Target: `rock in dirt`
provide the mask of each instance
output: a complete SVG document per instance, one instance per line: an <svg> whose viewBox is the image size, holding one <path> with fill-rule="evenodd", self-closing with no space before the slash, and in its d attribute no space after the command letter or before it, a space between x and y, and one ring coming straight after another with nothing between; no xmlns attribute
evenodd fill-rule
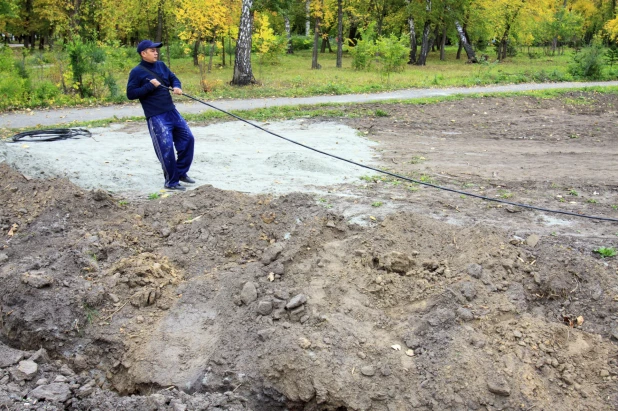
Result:
<svg viewBox="0 0 618 411"><path fill-rule="evenodd" d="M8 367L16 364L26 356L25 352L11 348L1 343L0 344L0 368Z"/></svg>
<svg viewBox="0 0 618 411"><path fill-rule="evenodd" d="M463 307L459 307L456 312L457 316L464 321L471 321L475 318L474 317L473 313L468 309Z"/></svg>
<svg viewBox="0 0 618 411"><path fill-rule="evenodd" d="M283 251L284 247L283 243L275 243L266 249L263 254L261 260L262 264L267 265L277 259L277 258L281 253Z"/></svg>
<svg viewBox="0 0 618 411"><path fill-rule="evenodd" d="M472 282L465 282L461 284L461 292L466 299L466 300L471 301L476 297L477 293L475 286Z"/></svg>
<svg viewBox="0 0 618 411"><path fill-rule="evenodd" d="M5 253L0 253L0 264L2 264L8 261L9 258L8 257Z"/></svg>
<svg viewBox="0 0 618 411"><path fill-rule="evenodd" d="M540 237L536 234L531 234L526 240L526 244L534 248L538 243L540 239Z"/></svg>
<svg viewBox="0 0 618 411"><path fill-rule="evenodd" d="M618 340L618 328L614 328L611 333L612 338L616 340Z"/></svg>
<svg viewBox="0 0 618 411"><path fill-rule="evenodd" d="M399 252L393 251L379 258L380 263L380 267L388 271L396 272L402 274L404 274L410 270L414 264L413 259L408 255Z"/></svg>
<svg viewBox="0 0 618 411"><path fill-rule="evenodd" d="M265 316L271 314L273 310L273 305L271 301L259 301L257 309L258 313Z"/></svg>
<svg viewBox="0 0 618 411"><path fill-rule="evenodd" d="M19 365L12 371L13 378L18 381L31 380L37 374L38 370L38 365L33 361L27 360L19 361Z"/></svg>
<svg viewBox="0 0 618 411"><path fill-rule="evenodd" d="M38 288L42 288L53 284L53 277L47 274L43 271L33 271L31 272L27 272L22 274L21 279L22 283L27 284L33 287Z"/></svg>
<svg viewBox="0 0 618 411"><path fill-rule="evenodd" d="M109 194L103 190L99 189L98 189L93 192L92 197L95 201L102 201L110 198Z"/></svg>
<svg viewBox="0 0 618 411"><path fill-rule="evenodd" d="M360 369L362 375L370 377L375 375L375 369L373 366L367 365L369 366L365 366L361 367L361 371Z"/></svg>
<svg viewBox="0 0 618 411"><path fill-rule="evenodd" d="M291 298L290 300L286 305L286 309L291 310L300 306L306 303L307 299L305 295L303 294L299 294Z"/></svg>
<svg viewBox="0 0 618 411"><path fill-rule="evenodd" d="M268 328L260 330L257 333L260 340L262 341L266 341L270 339L275 332L275 329L273 328Z"/></svg>
<svg viewBox="0 0 618 411"><path fill-rule="evenodd" d="M249 282L245 283L242 289L240 297L242 302L246 305L247 305L257 300L258 296L256 285L256 284L252 282Z"/></svg>
<svg viewBox="0 0 618 411"><path fill-rule="evenodd" d="M483 267L478 264L473 263L468 265L467 270L468 274L472 277L478 279L481 277L482 272L482 268Z"/></svg>
<svg viewBox="0 0 618 411"><path fill-rule="evenodd" d="M491 378L490 376L488 383L488 390L493 393L497 395L504 396L510 396L511 391L509 386L505 380L498 378Z"/></svg>
<svg viewBox="0 0 618 411"><path fill-rule="evenodd" d="M51 383L53 384L43 385L38 387L28 393L28 397L40 400L44 399L44 400L52 402L64 402L70 397L71 393L70 389L69 384L63 383Z"/></svg>
<svg viewBox="0 0 618 411"><path fill-rule="evenodd" d="M28 360L33 361L39 363L48 363L50 359L46 349L42 348L41 348L28 358Z"/></svg>

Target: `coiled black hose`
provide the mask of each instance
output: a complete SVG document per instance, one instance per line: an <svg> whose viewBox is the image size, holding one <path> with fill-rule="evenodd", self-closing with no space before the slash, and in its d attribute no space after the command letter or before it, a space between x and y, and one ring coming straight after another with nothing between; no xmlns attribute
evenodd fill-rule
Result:
<svg viewBox="0 0 618 411"><path fill-rule="evenodd" d="M79 136L91 137L91 133L89 130L81 128L66 128L62 129L51 129L33 130L15 134L12 138L13 142L22 141L34 142L39 141L53 141L81 137Z"/></svg>

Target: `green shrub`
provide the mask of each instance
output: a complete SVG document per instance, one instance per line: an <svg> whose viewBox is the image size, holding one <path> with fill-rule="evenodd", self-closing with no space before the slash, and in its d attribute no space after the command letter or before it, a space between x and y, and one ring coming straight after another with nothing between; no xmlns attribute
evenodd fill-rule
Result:
<svg viewBox="0 0 618 411"><path fill-rule="evenodd" d="M292 36L291 39L293 50L308 50L312 49L313 45L313 38L308 36L301 36L295 35L297 36Z"/></svg>
<svg viewBox="0 0 618 411"><path fill-rule="evenodd" d="M383 37L379 38L376 44L376 50L379 57L380 66L380 70L383 75L388 75L389 73L402 71L406 66L408 59L408 55L409 49L406 45L406 39L402 38L398 38L393 33L388 37Z"/></svg>
<svg viewBox="0 0 618 411"><path fill-rule="evenodd" d="M568 68L570 74L577 78L600 79L604 76L602 72L605 64L603 58L602 48L597 44L592 44L592 45L581 50L580 52L573 55L573 59Z"/></svg>
<svg viewBox="0 0 618 411"><path fill-rule="evenodd" d="M31 98L37 103L43 103L43 105L48 105L52 104L55 99L60 95L60 90L50 81L44 81L37 84L32 93Z"/></svg>

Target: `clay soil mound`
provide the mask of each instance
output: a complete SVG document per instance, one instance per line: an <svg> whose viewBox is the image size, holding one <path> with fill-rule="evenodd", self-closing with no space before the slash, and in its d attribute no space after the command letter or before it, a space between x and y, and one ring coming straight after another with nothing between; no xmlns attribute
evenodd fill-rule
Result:
<svg viewBox="0 0 618 411"><path fill-rule="evenodd" d="M609 410L618 409L618 268L615 257L602 258L595 249L617 247L618 223L542 213L508 205L493 204L369 175L362 183L336 186L327 197L298 192L281 196L251 195L204 186L168 198L126 202L102 190L85 191L64 179L30 179L1 163L2 187L0 194L0 409L19 410ZM368 113L389 113L353 121L359 130L379 142L383 163L393 171L497 198L618 219L616 181L615 96L575 94L551 100L484 98L426 106L386 105L367 106ZM560 155L570 156L570 161L555 161ZM454 118L466 124L453 129ZM608 171L601 176L589 167Z"/></svg>

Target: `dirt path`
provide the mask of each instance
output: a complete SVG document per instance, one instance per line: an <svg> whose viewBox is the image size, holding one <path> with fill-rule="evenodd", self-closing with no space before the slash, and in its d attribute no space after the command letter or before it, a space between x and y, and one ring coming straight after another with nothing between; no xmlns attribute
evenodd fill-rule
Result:
<svg viewBox="0 0 618 411"><path fill-rule="evenodd" d="M618 81L611 82L575 82L555 83L523 84L462 88L413 89L374 94L327 96L321 96L302 98L274 98L243 100L207 100L211 103L227 111L234 110L246 110L277 106L302 105L309 105L327 103L349 103L379 101L465 94L555 89L563 89L600 86L618 86ZM97 106L85 108L77 108L23 111L0 113L0 128L15 128L57 125L69 123L73 121L88 121L104 119L133 117L144 116L140 104L130 103L131 104L108 106ZM194 101L178 98L176 106L181 113L198 113L212 109Z"/></svg>
<svg viewBox="0 0 618 411"><path fill-rule="evenodd" d="M3 162L0 209L0 409L35 410L68 409L319 411L368 410L388 411L429 410L618 410L618 264L615 257L602 258L596 250L618 248L618 224L501 206L375 175L325 182L318 193L305 185L285 194L248 194L207 185L159 200L128 200L102 189L85 190L63 178L25 176ZM315 119L315 126L354 129L346 144L370 143L378 166L419 179L490 196L576 212L618 218L617 119L618 95L574 91L555 99L491 97L427 105L375 104L365 106L363 118ZM300 162L288 153L287 179L314 166L324 168L326 163ZM233 185L235 174L217 177ZM266 159L262 164L287 164Z"/></svg>

